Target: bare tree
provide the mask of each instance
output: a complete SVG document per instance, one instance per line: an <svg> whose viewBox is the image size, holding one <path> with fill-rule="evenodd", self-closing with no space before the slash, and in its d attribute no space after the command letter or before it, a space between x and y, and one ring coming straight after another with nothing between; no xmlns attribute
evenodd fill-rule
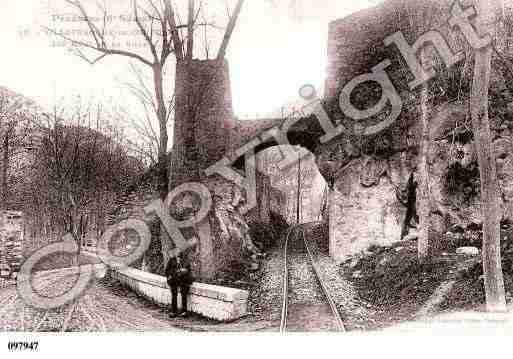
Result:
<svg viewBox="0 0 513 359"><path fill-rule="evenodd" d="M431 195L428 156L431 143L429 132L431 109L429 94L430 90L429 83L425 83L420 90L420 120L418 125L419 151L415 180L417 181L416 201L417 211L419 221L417 235L417 252L419 261L423 261L427 259L430 253L432 246L430 242L429 233L430 224L433 207ZM409 24L409 29L416 37L430 30L433 26L440 9L440 1L429 1L425 3L413 2L404 0L404 5ZM419 52L420 63L423 68L435 65L435 59L431 49L425 48Z"/></svg>
<svg viewBox="0 0 513 359"><path fill-rule="evenodd" d="M164 201L169 189L169 167L167 158L168 138L167 127L169 119L169 108L164 91L163 76L165 65L172 54L176 60L176 72L184 70L182 65L186 64L187 76L190 76L188 69L194 57L194 36L197 26L209 26L209 24L199 24L198 20L203 4L202 0L197 7L194 0L188 0L188 12L186 25L180 24L180 17L170 0L131 0L131 10L136 27L146 44L146 52L151 54L150 57L130 50L117 48L108 43L106 34L109 15L105 6L99 5L102 21L98 22L91 17L82 0L65 0L79 15L87 27L90 33L90 39L85 41L67 36L65 33L49 29L49 31L69 41L76 54L88 62L94 64L108 56L116 55L121 56L134 60L151 69L153 81L153 95L155 99L159 130L158 153L158 190L160 198ZM217 59L223 59L242 7L244 0L238 0L235 10L229 16L230 20ZM195 96L191 82L186 80L186 116L179 120L185 122L193 122L195 117L190 115L195 109L193 104L198 103L191 98ZM164 262L166 262L171 249L171 242L161 227L161 248ZM95 53L94 57L88 57L86 51ZM146 22L141 18L142 13Z"/></svg>
<svg viewBox="0 0 513 359"><path fill-rule="evenodd" d="M482 251L484 275L484 281L487 309L491 311L506 311L504 282L501 264L500 241L500 224L501 216L499 202L499 190L497 180L496 160L492 148L492 137L489 118L489 90L491 71L492 45L475 50L475 66L470 99L470 107L473 130L478 158L481 186L481 204L483 219L483 240ZM483 37L488 34L495 38L496 30L496 12L498 4L498 0L477 0L478 16L477 22L479 35Z"/></svg>
<svg viewBox="0 0 513 359"><path fill-rule="evenodd" d="M176 57L183 57L182 42L179 35L179 28L175 20L175 12L170 0L160 1L146 0L140 1L132 0L132 9L135 25L147 44L151 57L146 57L136 52L124 49L118 49L110 46L106 37L108 12L105 6L99 6L104 20L100 25L90 16L82 1L76 0L65 0L69 5L75 9L89 29L93 41L84 41L69 37L63 33L50 29L48 30L67 40L71 43L76 54L93 65L108 56L114 55L127 57L135 60L151 69L153 78L153 89L156 102L156 111L159 123L159 142L158 154L159 176L159 191L162 199L167 195L168 179L167 157L168 139L167 126L169 119L169 109L165 99L163 80L163 74L166 63L171 54L175 53ZM84 50L88 50L98 54L93 57L88 56ZM146 21L142 20L141 13L145 16Z"/></svg>
<svg viewBox="0 0 513 359"><path fill-rule="evenodd" d="M91 35L90 41L85 41L67 36L66 34L52 29L47 30L70 42L76 54L93 65L108 56L116 55L123 56L135 60L151 69L153 76L153 89L156 102L156 110L159 123L159 149L158 153L159 177L159 192L162 199L166 197L168 190L168 165L167 157L168 139L167 126L169 119L169 107L166 103L163 82L163 72L168 59L173 53L178 62L184 60L191 61L193 57L194 43L194 31L198 24L197 20L202 3L196 8L194 0L189 0L187 24L182 26L177 20L179 16L170 0L132 0L131 5L135 25L145 41L151 57L147 57L136 52L125 49L115 48L109 45L106 34L109 15L105 6L98 5L103 19L100 25L90 14L81 0L64 0L78 13L82 20L86 24ZM239 0L234 12L230 17L228 28L218 57L223 58L230 39L244 0ZM93 57L87 55L86 50L98 54ZM183 29L187 29L185 37L181 35ZM183 48L186 40L186 49Z"/></svg>
<svg viewBox="0 0 513 359"><path fill-rule="evenodd" d="M101 218L105 216L106 207L112 204L115 197L124 191L130 183L132 177L136 174L116 132L104 122L106 115L100 105L94 112L90 107L78 104L70 120L66 121L62 119L63 112L55 109L52 114L46 114L44 126L40 128L41 134L40 143L36 151L34 167L36 175L32 183L40 209L45 208L51 215L51 226L58 228L58 236L69 232L76 242L81 244L85 234L102 223Z"/></svg>
<svg viewBox="0 0 513 359"><path fill-rule="evenodd" d="M160 142L159 129L158 106L157 102L148 80L141 68L134 63L130 62L130 70L133 75L134 81L130 82L125 81L121 84L127 88L140 105L142 111L135 114L123 107L119 111L119 118L125 125L128 124L130 128L136 135L136 139L128 140L129 144L130 150L148 166L157 166L159 162L159 152L162 147ZM174 95L169 95L165 98L167 109L167 126L169 127L172 123L172 116L174 109Z"/></svg>

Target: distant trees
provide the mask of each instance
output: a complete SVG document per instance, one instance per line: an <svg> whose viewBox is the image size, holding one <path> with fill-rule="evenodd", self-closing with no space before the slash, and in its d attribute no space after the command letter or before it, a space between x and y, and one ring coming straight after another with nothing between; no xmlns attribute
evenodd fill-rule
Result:
<svg viewBox="0 0 513 359"><path fill-rule="evenodd" d="M183 51L175 16L174 8L170 0L158 1L151 0L139 1L131 0L132 13L134 20L133 24L146 42L148 51L151 56L128 49L115 48L109 41L107 27L108 10L103 6L99 4L100 16L106 21L100 22L95 21L96 17L92 17L84 1L76 0L65 0L73 8L87 26L90 32L90 38L86 40L68 37L62 33L49 29L54 33L69 41L75 53L89 63L94 64L109 56L122 56L136 61L151 69L153 78L153 88L157 115L159 124L159 146L158 150L159 166L159 191L163 199L167 194L168 180L167 157L168 141L167 124L169 120L169 109L165 99L163 79L163 73L168 59L173 52L177 56L183 56Z"/></svg>
<svg viewBox="0 0 513 359"><path fill-rule="evenodd" d="M33 108L33 104L28 100L6 89L0 88L0 151L1 155L0 164L1 171L0 178L0 210L6 209L15 202L10 193L10 183L16 174L13 167L18 167L21 163L14 163L17 156L25 152L26 148L30 146L31 142L30 131L34 124L34 114L30 112Z"/></svg>
<svg viewBox="0 0 513 359"><path fill-rule="evenodd" d="M34 154L31 185L33 189L31 193L35 207L31 210L45 213L46 221L40 224L45 225L49 222L51 230L58 236L68 233L80 244L88 231L100 233L104 230L105 218L114 201L132 182L142 171L136 160L129 157L122 145L123 140L117 130L105 122L106 115L100 106L94 110L77 106L72 116L64 121L56 109L53 114L44 114L43 124L39 130L39 143ZM37 212L31 214L37 217Z"/></svg>
<svg viewBox="0 0 513 359"><path fill-rule="evenodd" d="M100 235L105 228L107 214L113 206L114 199L127 190L144 170L142 162L130 155L125 135L116 125L116 115L101 106L84 105L80 101L62 106L50 114L44 113L31 100L6 89L0 88L0 196L0 209L22 210L27 220L27 239L33 239L32 247L36 248L40 245L69 233L80 243L86 233Z"/></svg>

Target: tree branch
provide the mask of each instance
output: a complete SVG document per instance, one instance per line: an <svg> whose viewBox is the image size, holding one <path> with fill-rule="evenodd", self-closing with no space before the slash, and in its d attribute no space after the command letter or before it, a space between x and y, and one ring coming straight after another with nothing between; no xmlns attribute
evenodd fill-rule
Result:
<svg viewBox="0 0 513 359"><path fill-rule="evenodd" d="M227 48L234 30L244 2L244 0L239 0L236 6L233 14L230 18L228 26L225 34L218 54L217 59L222 59L225 57Z"/></svg>
<svg viewBox="0 0 513 359"><path fill-rule="evenodd" d="M182 46L182 42L180 38L178 30L175 19L175 15L173 7L170 0L165 0L165 16L170 27L171 35L174 47L175 54L178 60L184 59L184 56Z"/></svg>
<svg viewBox="0 0 513 359"><path fill-rule="evenodd" d="M188 20L187 25L188 23L187 45L187 51L186 55L189 62L193 59L194 35L194 28L195 16L194 12L195 8L195 1L193 0L189 0L188 3Z"/></svg>
<svg viewBox="0 0 513 359"><path fill-rule="evenodd" d="M107 56L112 55L118 55L135 59L151 67L153 64L152 62L137 54L124 50L110 49L89 44L85 42L73 39L69 37L50 28L44 27L44 29L60 37L65 40L70 42L73 46L77 46L84 47L101 53L103 54L94 60L88 60L89 63L94 64L102 59Z"/></svg>
<svg viewBox="0 0 513 359"><path fill-rule="evenodd" d="M145 29L140 20L138 12L138 7L137 0L133 0L134 13L135 21L141 33L145 39L149 46L152 54L154 58L154 63L159 63L160 61L158 57L155 45L153 42L151 37Z"/></svg>

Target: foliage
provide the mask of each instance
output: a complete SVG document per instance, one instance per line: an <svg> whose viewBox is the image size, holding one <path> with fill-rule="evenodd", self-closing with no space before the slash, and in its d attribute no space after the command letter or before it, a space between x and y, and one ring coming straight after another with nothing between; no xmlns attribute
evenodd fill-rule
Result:
<svg viewBox="0 0 513 359"><path fill-rule="evenodd" d="M359 272L355 282L360 295L363 299L379 306L392 306L412 300L422 301L430 296L446 275L449 269L445 262L436 260L419 263L417 256L415 243L411 242L394 248L374 247L369 250L369 254L358 259L356 265L351 269L352 273Z"/></svg>

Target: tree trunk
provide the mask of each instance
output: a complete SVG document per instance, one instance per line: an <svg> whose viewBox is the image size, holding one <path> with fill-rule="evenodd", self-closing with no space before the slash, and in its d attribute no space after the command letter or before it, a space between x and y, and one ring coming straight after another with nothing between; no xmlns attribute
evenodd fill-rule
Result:
<svg viewBox="0 0 513 359"><path fill-rule="evenodd" d="M167 196L168 190L168 166L167 149L168 145L167 122L167 110L164 97L163 88L163 69L161 65L155 65L153 68L154 81L155 87L155 92L157 104L157 112L159 123L160 137L158 153L158 189L160 198L164 201Z"/></svg>
<svg viewBox="0 0 513 359"><path fill-rule="evenodd" d="M475 50L475 67L470 102L470 106L473 130L478 157L481 185L481 207L483 218L483 241L482 250L486 303L488 311L506 311L504 283L501 265L500 242L500 216L499 195L496 171L496 160L492 148L488 108L489 104L489 88L491 69L492 46ZM478 27L482 35L492 29L491 34L493 39L494 32L495 8L493 0L478 0L478 23L482 26Z"/></svg>
<svg viewBox="0 0 513 359"><path fill-rule="evenodd" d="M297 202L296 211L297 209L296 218L296 222L299 226L301 219L300 220L301 203L301 159L299 155L299 150L298 152L297 175Z"/></svg>
<svg viewBox="0 0 513 359"><path fill-rule="evenodd" d="M234 30L244 2L244 0L239 0L236 5L233 13L231 17L226 31L218 54L217 59L224 59L230 40Z"/></svg>
<svg viewBox="0 0 513 359"><path fill-rule="evenodd" d="M9 139L9 134L7 130L3 142L2 174L1 172L1 199L0 210L7 210L8 188L8 178L9 156L9 148L10 144Z"/></svg>
<svg viewBox="0 0 513 359"><path fill-rule="evenodd" d="M167 152L168 143L167 124L167 111L163 89L163 69L161 65L157 64L153 68L155 90L155 94L157 103L157 112L159 124L159 131L160 138L158 152L158 172L157 187L160 198L164 203L169 192L169 166ZM153 256L158 256L158 254L147 252L143 261L145 264L152 263L152 271L157 271L160 264L165 265L164 258L168 257L167 253L164 253L170 246L171 239L165 229L164 225L160 222L158 239L152 237L152 241L160 239L161 257L155 258L146 258L148 255Z"/></svg>
<svg viewBox="0 0 513 359"><path fill-rule="evenodd" d="M416 202L418 210L417 211L419 217L418 232L418 256L419 262L425 261L429 255L430 246L429 239L430 215L431 211L429 181L429 169L428 158L430 141L429 134L429 106L428 102L429 88L427 82L421 90L420 99L420 141L419 158L417 171L418 175L418 179L417 198ZM421 51L420 60L423 67L427 61L426 49Z"/></svg>
<svg viewBox="0 0 513 359"><path fill-rule="evenodd" d="M189 62L193 59L194 39L194 21L195 13L194 15L195 7L195 1L193 0L189 0L188 5L188 16L187 49L186 58Z"/></svg>

